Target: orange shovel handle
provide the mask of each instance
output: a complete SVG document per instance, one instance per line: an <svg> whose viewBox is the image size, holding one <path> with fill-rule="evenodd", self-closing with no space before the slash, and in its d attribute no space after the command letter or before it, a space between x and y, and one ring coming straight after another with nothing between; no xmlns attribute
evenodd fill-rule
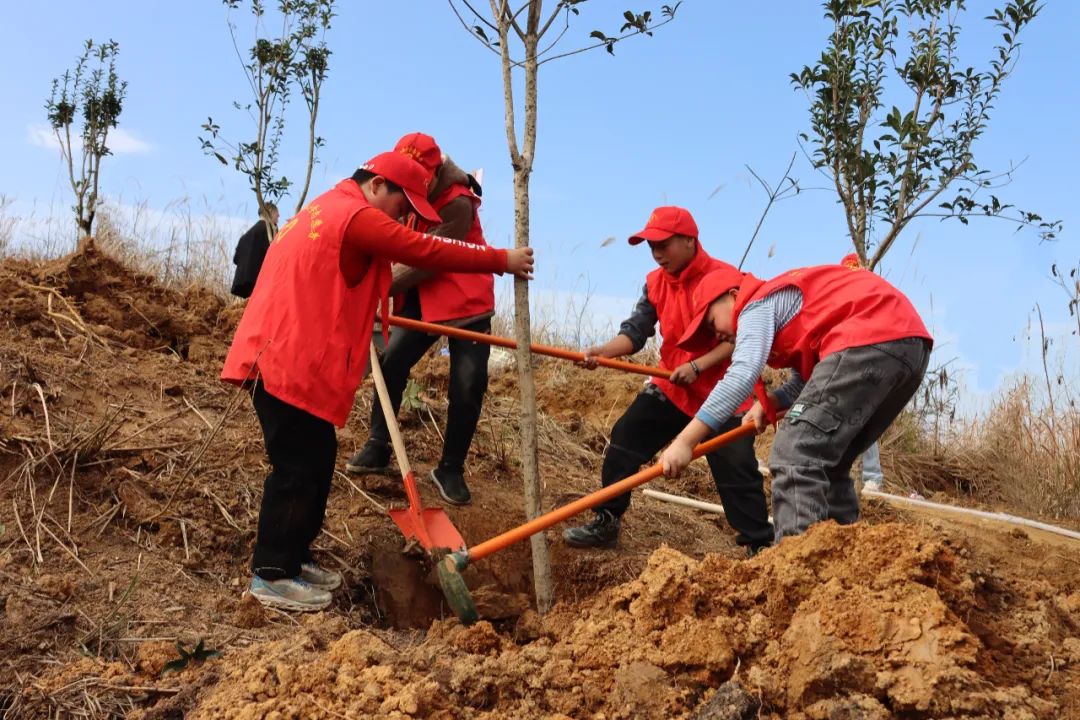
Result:
<svg viewBox="0 0 1080 720"><path fill-rule="evenodd" d="M466 550L469 563L483 558L508 546L549 528L575 515L657 478L663 474L662 464L658 463L652 466L602 489L592 493L494 537ZM755 429L752 423L744 425L715 437L697 446L692 454L695 459L737 439L754 434Z"/></svg>
<svg viewBox="0 0 1080 720"><path fill-rule="evenodd" d="M432 334L436 334L513 349L517 349L517 342L508 338L438 324L434 324L397 316L391 316L387 319L390 325ZM601 358L594 358L598 365L627 372L668 379L672 372L661 368L646 366L630 362ZM530 350L534 353L577 362L583 362L585 358L584 353L531 342Z"/></svg>

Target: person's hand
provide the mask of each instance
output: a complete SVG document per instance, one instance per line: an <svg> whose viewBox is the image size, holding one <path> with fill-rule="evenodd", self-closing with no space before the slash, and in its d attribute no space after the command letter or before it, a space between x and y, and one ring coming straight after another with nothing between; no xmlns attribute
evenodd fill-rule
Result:
<svg viewBox="0 0 1080 720"><path fill-rule="evenodd" d="M677 366L668 379L675 385L684 386L688 385L697 380L699 375L694 369L689 362Z"/></svg>
<svg viewBox="0 0 1080 720"><path fill-rule="evenodd" d="M533 280L534 264L533 249L529 247L507 249L507 271L524 280Z"/></svg>
<svg viewBox="0 0 1080 720"><path fill-rule="evenodd" d="M660 461L665 476L671 478L678 477L682 471L689 465L693 458L693 448L678 438L676 438L661 454Z"/></svg>
<svg viewBox="0 0 1080 720"><path fill-rule="evenodd" d="M603 346L593 346L586 349L583 353L584 357L583 360L576 363L579 367L581 367L591 370L598 368L598 359L606 357Z"/></svg>
<svg viewBox="0 0 1080 720"><path fill-rule="evenodd" d="M754 424L757 434L763 433L769 424L765 409L759 401L755 401L753 405L743 418L743 424Z"/></svg>

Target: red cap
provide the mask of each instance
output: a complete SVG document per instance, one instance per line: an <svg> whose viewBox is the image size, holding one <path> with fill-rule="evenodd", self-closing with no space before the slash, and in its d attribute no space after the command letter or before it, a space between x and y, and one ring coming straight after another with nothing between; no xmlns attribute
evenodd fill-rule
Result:
<svg viewBox="0 0 1080 720"><path fill-rule="evenodd" d="M862 269L863 266L859 259L858 255L855 253L849 253L843 257L840 263L843 266L853 270Z"/></svg>
<svg viewBox="0 0 1080 720"><path fill-rule="evenodd" d="M689 344L704 324L709 306L717 299L729 291L740 286L746 274L733 267L729 266L715 269L704 276L693 291L691 301L693 316L685 332L678 342L680 346Z"/></svg>
<svg viewBox="0 0 1080 720"><path fill-rule="evenodd" d="M684 208L673 206L657 207L650 216L644 229L629 238L629 243L634 246L644 241L664 241L674 235L681 235L698 239L698 228L690 212Z"/></svg>
<svg viewBox="0 0 1080 720"><path fill-rule="evenodd" d="M434 223L440 222L440 217L426 198L430 174L421 164L405 154L397 152L384 152L371 159L360 168L382 177L401 187L414 210L427 220Z"/></svg>
<svg viewBox="0 0 1080 720"><path fill-rule="evenodd" d="M420 163L429 173L433 173L442 165L442 151L432 136L417 132L403 136L394 147L394 151L408 156Z"/></svg>

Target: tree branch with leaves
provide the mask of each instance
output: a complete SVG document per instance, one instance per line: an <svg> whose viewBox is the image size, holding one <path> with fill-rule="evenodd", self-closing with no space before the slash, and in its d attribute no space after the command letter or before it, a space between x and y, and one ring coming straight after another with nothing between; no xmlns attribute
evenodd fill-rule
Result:
<svg viewBox="0 0 1080 720"><path fill-rule="evenodd" d="M116 60L120 46L114 40L99 44L87 39L82 53L73 70L66 71L62 77L53 80L51 94L45 106L48 120L58 140L75 199L74 210L78 232L85 236L91 235L99 199L101 163L104 157L112 154L107 143L110 130L117 128L128 83L119 79L116 70ZM73 126L80 121L81 125L73 138ZM80 157L76 164L76 151Z"/></svg>
<svg viewBox="0 0 1080 720"><path fill-rule="evenodd" d="M247 113L254 127L254 137L247 141L231 142L222 136L220 126L210 116L202 126L205 136L198 137L204 153L233 168L247 177L262 216L268 217L267 204L279 202L294 185L278 168L285 135L286 111L294 91L298 91L307 111L306 163L294 211L298 213L305 203L318 153L325 141L316 132L322 89L328 72L330 51L324 39L334 16L334 0L278 0L276 22L280 27L275 33L268 30L269 16L264 0L248 0L253 22L254 42L245 54L241 51L232 14L243 4L243 0L222 0L230 14L228 25L234 48L243 68L252 99L247 103L234 102L234 108Z"/></svg>
<svg viewBox="0 0 1080 720"><path fill-rule="evenodd" d="M1053 240L1063 225L1001 201L993 191L1009 183L1016 166L995 175L975 163L974 143L987 132L993 108L1019 57L1019 37L1043 7L1035 0L1011 0L985 18L999 30L1001 39L984 70L960 64L958 49L966 3L961 0L825 0L825 17L833 26L826 49L815 64L791 75L792 84L806 92L810 102L811 131L800 136L809 161L832 180L857 254L864 265L875 270L907 225L920 216L958 220L965 225L975 216L993 217L1035 230L1043 240ZM895 104L886 103L886 90L895 86L901 99ZM900 41L900 25L908 28L905 44Z"/></svg>

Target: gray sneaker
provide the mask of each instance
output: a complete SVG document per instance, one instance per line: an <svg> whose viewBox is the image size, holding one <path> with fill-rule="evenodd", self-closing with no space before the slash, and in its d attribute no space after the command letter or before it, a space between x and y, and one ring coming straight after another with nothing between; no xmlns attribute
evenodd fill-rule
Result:
<svg viewBox="0 0 1080 720"><path fill-rule="evenodd" d="M331 592L314 587L299 577L269 581L254 575L247 591L265 606L287 610L306 612L323 610L331 604Z"/></svg>
<svg viewBox="0 0 1080 720"><path fill-rule="evenodd" d="M620 525L620 518L604 509L595 513L594 519L586 525L566 529L563 534L564 541L571 547L586 548L613 547L617 542Z"/></svg>
<svg viewBox="0 0 1080 720"><path fill-rule="evenodd" d="M300 579L312 586L319 589L330 591L337 589L342 584L342 576L338 572L325 569L313 562L306 562L301 565Z"/></svg>

